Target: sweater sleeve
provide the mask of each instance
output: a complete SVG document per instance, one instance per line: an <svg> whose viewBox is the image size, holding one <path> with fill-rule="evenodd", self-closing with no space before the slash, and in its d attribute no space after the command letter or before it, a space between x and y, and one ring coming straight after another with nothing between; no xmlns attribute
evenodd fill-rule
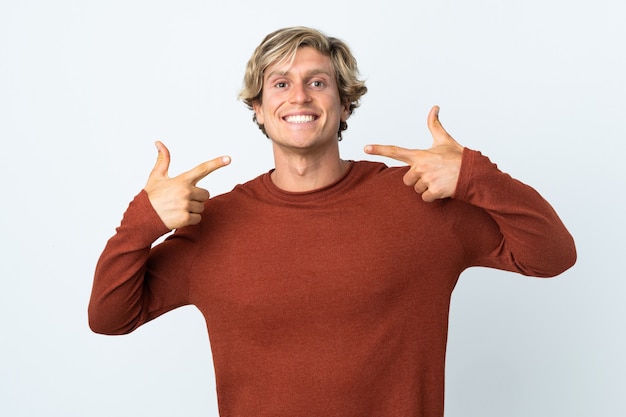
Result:
<svg viewBox="0 0 626 417"><path fill-rule="evenodd" d="M479 152L465 148L460 174L453 200L461 201L469 204L470 208L461 208L460 204L448 206L450 212L458 211L449 218L468 257L468 266L483 266L518 272L525 275L540 277L551 277L561 274L575 263L577 255L573 239L553 208L536 190L501 171L488 159Z"/></svg>
<svg viewBox="0 0 626 417"><path fill-rule="evenodd" d="M175 262L157 262L160 266L165 265L169 267L158 270L149 266L154 255L152 245L158 238L169 232L168 228L164 225L150 203L146 193L142 190L129 205L115 234L108 241L97 263L88 311L90 329L97 333L116 335L130 333L144 323L168 311L188 303L188 284L183 277L169 272L176 269ZM173 260L180 254L172 251Z"/></svg>

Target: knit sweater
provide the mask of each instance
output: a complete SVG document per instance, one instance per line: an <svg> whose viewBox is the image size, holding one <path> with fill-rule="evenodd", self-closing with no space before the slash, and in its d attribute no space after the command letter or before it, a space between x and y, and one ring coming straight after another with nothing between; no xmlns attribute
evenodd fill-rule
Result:
<svg viewBox="0 0 626 417"><path fill-rule="evenodd" d="M559 274L574 264L576 256L573 240L550 205L535 190L503 173L481 153L465 149L455 197L428 203L402 181L407 167L390 167L374 162L352 162L349 171L333 184L315 191L296 193L282 191L273 184L269 172L208 201L200 224L182 228L152 248L153 242L167 231L142 190L131 202L115 235L109 240L97 264L89 314L91 328L98 333L124 334L176 307L194 304L206 319L213 356L220 415L224 417L307 416L341 417L396 416L443 417L444 391L444 367L451 293L461 272L471 266L491 267L543 278Z"/></svg>

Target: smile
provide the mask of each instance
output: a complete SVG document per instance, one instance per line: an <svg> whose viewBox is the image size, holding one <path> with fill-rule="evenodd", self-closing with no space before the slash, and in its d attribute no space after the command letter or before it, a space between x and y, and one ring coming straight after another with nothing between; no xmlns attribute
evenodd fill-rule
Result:
<svg viewBox="0 0 626 417"><path fill-rule="evenodd" d="M314 121L316 118L316 116L310 115L291 115L293 116L288 116L284 117L284 120L289 123L295 123L297 124L302 123L306 123Z"/></svg>

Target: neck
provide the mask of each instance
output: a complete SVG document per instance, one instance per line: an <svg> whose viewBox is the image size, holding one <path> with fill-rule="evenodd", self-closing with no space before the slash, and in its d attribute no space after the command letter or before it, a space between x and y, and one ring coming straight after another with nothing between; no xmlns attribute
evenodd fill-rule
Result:
<svg viewBox="0 0 626 417"><path fill-rule="evenodd" d="M322 155L300 154L292 154L274 153L275 165L275 169L272 173L272 180L276 186L285 191L296 192L304 192L322 188L336 181L343 176L348 168L349 163L340 159L338 151Z"/></svg>

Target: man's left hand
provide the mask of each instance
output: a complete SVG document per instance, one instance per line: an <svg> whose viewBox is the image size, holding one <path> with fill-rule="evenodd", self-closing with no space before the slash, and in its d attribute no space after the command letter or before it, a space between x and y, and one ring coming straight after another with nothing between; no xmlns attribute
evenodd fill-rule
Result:
<svg viewBox="0 0 626 417"><path fill-rule="evenodd" d="M433 146L428 150L412 149L407 149L396 146L386 145L369 145L365 147L365 152L372 155L378 155L388 157L408 164L410 168L404 177L404 183L408 186L413 186L416 192L421 194L423 200L429 202L454 196L459 175L463 151L463 147L444 129L438 118L439 106L434 106L429 113L427 121L428 127L433 138Z"/></svg>

